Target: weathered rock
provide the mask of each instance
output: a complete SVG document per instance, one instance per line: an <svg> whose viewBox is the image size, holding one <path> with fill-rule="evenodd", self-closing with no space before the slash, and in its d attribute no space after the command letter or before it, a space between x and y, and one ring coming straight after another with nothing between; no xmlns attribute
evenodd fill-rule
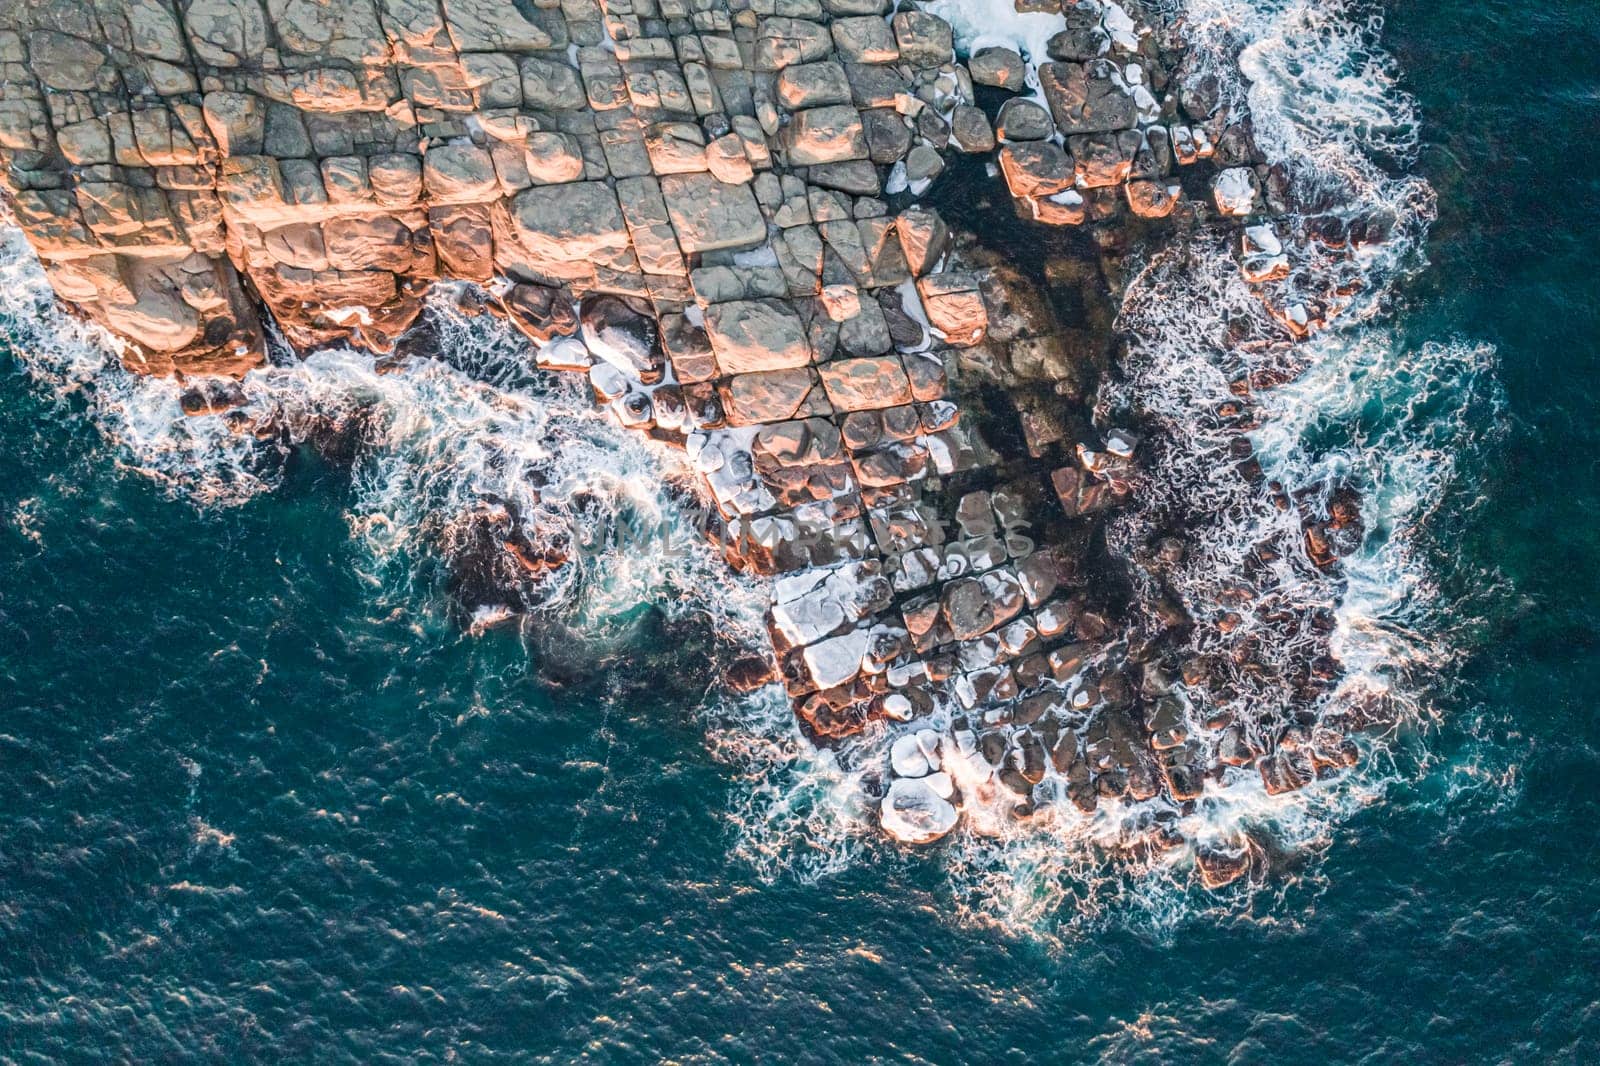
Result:
<svg viewBox="0 0 1600 1066"><path fill-rule="evenodd" d="M808 109L796 113L786 132L787 156L792 165L805 166L868 158L868 148L860 114L849 105L838 105Z"/></svg>
<svg viewBox="0 0 1600 1066"><path fill-rule="evenodd" d="M851 89L843 67L837 62L830 60L787 67L779 74L776 85L780 101L791 111L795 111L832 105L845 105L852 102Z"/></svg>
<svg viewBox="0 0 1600 1066"><path fill-rule="evenodd" d="M660 380L664 358L659 346L658 328L654 318L640 313L615 296L601 295L585 300L580 310L581 336L591 353L634 378L649 385Z"/></svg>
<svg viewBox="0 0 1600 1066"><path fill-rule="evenodd" d="M910 385L900 359L894 356L834 360L820 367L821 379L831 404L837 411L853 411L879 408L908 403L912 400Z"/></svg>
<svg viewBox="0 0 1600 1066"><path fill-rule="evenodd" d="M1212 187L1217 210L1223 215L1235 217L1244 217L1253 213L1259 192L1259 183L1253 171L1243 167L1222 170L1214 179Z"/></svg>
<svg viewBox="0 0 1600 1066"><path fill-rule="evenodd" d="M895 15L892 22L900 59L913 66L933 67L949 61L953 50L953 34L951 26L941 18L924 12L904 11Z"/></svg>
<svg viewBox="0 0 1600 1066"><path fill-rule="evenodd" d="M953 109L951 116L951 143L961 151L971 153L988 152L995 147L995 134L983 112L975 107L960 105Z"/></svg>
<svg viewBox="0 0 1600 1066"><path fill-rule="evenodd" d="M892 63L901 57L895 36L882 18L873 16L838 19L832 25L832 35L840 57L846 62L871 64Z"/></svg>
<svg viewBox="0 0 1600 1066"><path fill-rule="evenodd" d="M968 346L980 343L987 329L987 316L977 278L971 274L946 273L923 277L916 282L929 322L943 333L951 345Z"/></svg>
<svg viewBox="0 0 1600 1066"><path fill-rule="evenodd" d="M471 144L441 146L430 151L423 158L423 183L431 203L442 205L491 201L500 198L500 189L491 157L486 150Z"/></svg>
<svg viewBox="0 0 1600 1066"><path fill-rule="evenodd" d="M913 207L901 213L896 220L896 232L909 268L913 275L919 277L929 274L944 256L949 248L949 230L937 212L929 208ZM908 339L914 344L920 337L920 332Z"/></svg>
<svg viewBox="0 0 1600 1066"><path fill-rule="evenodd" d="M685 252L694 253L746 247L760 243L766 238L766 225L750 186L727 184L708 174L670 175L661 179L661 190L680 245Z"/></svg>
<svg viewBox="0 0 1600 1066"><path fill-rule="evenodd" d="M1002 173L1013 196L1022 197L1048 197L1071 189L1075 180L1070 160L1060 147L1048 141L1005 144L998 156Z"/></svg>
<svg viewBox="0 0 1600 1066"><path fill-rule="evenodd" d="M1069 135L1120 130L1133 127L1139 118L1136 100L1120 84L1115 66L1105 61L1097 60L1089 63L1045 63L1039 67L1040 83L1060 133Z"/></svg>
<svg viewBox="0 0 1600 1066"><path fill-rule="evenodd" d="M528 189L513 198L513 218L519 238L536 260L552 264L591 263L630 249L629 237L614 189L601 182L577 182Z"/></svg>
<svg viewBox="0 0 1600 1066"><path fill-rule="evenodd" d="M991 46L983 48L974 53L968 64L972 80L978 84L1020 92L1025 86L1025 67L1019 54L1011 49Z"/></svg>
<svg viewBox="0 0 1600 1066"><path fill-rule="evenodd" d="M744 374L758 371L781 370L805 366L811 361L811 351L804 326L796 314L781 300L764 299L760 300L741 300L713 305L705 311L705 328L718 365L723 374Z"/></svg>

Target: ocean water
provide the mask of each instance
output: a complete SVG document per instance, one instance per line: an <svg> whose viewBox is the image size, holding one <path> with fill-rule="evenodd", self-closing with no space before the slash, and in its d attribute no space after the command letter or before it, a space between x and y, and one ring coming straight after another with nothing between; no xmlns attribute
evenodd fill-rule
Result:
<svg viewBox="0 0 1600 1066"><path fill-rule="evenodd" d="M1277 149L1352 201L1393 208L1416 242L1363 269L1382 282L1273 404L1256 446L1269 468L1300 481L1334 473L1363 485L1370 540L1339 594L1341 654L1407 713L1350 780L1272 805L1244 791L1207 818L1269 830L1280 847L1264 882L1207 895L1180 868L1098 865L1071 835L968 841L906 854L863 833L846 774L796 744L782 700L728 698L715 687L718 658L753 627L761 588L732 581L692 540L676 461L588 414L575 388L532 378L486 323L444 320L441 364L389 375L337 352L253 379L250 399L307 443L280 453L177 415L175 390L98 373L104 350L34 303L26 266L6 267L0 411L0 1056L17 1061L480 1061L1590 1062L1600 1057L1600 815L1597 633L1600 293L1589 255L1600 192L1600 11L1577 0L1542 6L1439 0L1376 6L1195 0L1196 25L1257 35L1248 68ZM540 539L594 537L560 579L526 587L527 624L453 610L447 558L469 558L495 503L534 484ZM1138 337L1127 388L1178 426L1205 396L1211 364L1162 343L1163 329L1237 297L1200 259L1181 270L1152 261L1123 321ZM1256 519L1222 516L1190 576L1203 591ZM1204 451L1160 456L1176 486ZM1378 13L1389 67L1368 50ZM649 551L622 528L658 531Z"/></svg>

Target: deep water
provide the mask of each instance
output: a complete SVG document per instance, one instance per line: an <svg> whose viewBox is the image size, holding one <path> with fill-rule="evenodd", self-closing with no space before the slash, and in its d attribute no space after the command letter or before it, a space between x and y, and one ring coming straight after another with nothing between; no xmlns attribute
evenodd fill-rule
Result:
<svg viewBox="0 0 1600 1066"><path fill-rule="evenodd" d="M1413 771L1339 825L1320 859L1242 904L1180 893L1158 923L1144 907L1055 938L952 920L951 889L934 860L881 849L827 878L766 877L733 845L743 780L712 753L690 697L710 671L685 660L661 686L659 659L616 654L606 669L554 682L513 630L466 637L425 588L409 603L377 592L347 518L353 490L347 472L302 455L279 488L236 508L197 510L125 464L87 418L25 376L14 352L0 358L0 1059L42 1061L613 1061L1240 1062L1593 1062L1600 1058L1600 541L1600 288L1593 253L1600 194L1600 8L1581 0L1537 6L1469 0L1405 0L1392 6L1385 37L1425 118L1420 169L1440 194L1427 268L1408 285L1391 318L1413 344L1458 339L1495 345L1506 427L1422 536L1466 653L1430 696L1438 721L1400 746Z"/></svg>

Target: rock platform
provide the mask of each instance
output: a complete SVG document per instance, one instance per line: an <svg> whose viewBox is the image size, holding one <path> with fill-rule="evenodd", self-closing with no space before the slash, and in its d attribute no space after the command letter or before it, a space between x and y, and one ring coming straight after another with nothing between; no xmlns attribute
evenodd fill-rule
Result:
<svg viewBox="0 0 1600 1066"><path fill-rule="evenodd" d="M870 0L137 0L16 0L0 12L0 185L62 300L131 342L126 360L136 372L236 378L264 361L269 322L300 352L338 343L391 352L440 278L477 283L527 337L537 365L588 375L597 400L623 424L685 448L717 510L719 542L732 565L773 575L771 676L785 686L805 731L820 745L876 727L895 732L881 803L885 830L910 843L938 839L979 806L1019 818L1062 798L1087 815L1103 802L1163 804L1154 835L1173 846L1172 818L1232 766L1257 764L1268 791L1295 788L1354 759L1342 735L1279 735L1202 714L1205 669L1180 658L1190 607L1163 604L1168 634L1126 630L1118 582L1104 582L1103 519L1137 491L1139 433L1092 417L1093 388L1114 355L1109 298L1129 233L1151 227L1226 227L1238 233L1242 271L1265 285L1289 269L1271 217L1286 207L1287 176L1256 152L1247 116L1227 108L1203 78L1186 78L1182 38L1129 2L1016 0L1016 10L1060 19L1042 56L991 47L959 59L952 25L914 5ZM1065 265L1083 296L1070 322L1004 260L918 202L959 156L983 159L1029 226L1082 228L1084 254ZM1226 849L1206 851L1199 868L1208 886L1234 880L1248 865ZM1315 328L1318 311L1294 304L1278 314L1291 335ZM227 409L229 389L214 386L192 408L200 418Z"/></svg>

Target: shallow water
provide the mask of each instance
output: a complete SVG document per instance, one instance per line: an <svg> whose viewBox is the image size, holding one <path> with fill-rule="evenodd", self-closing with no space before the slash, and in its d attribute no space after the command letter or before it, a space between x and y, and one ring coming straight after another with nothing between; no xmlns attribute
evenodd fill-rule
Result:
<svg viewBox="0 0 1600 1066"><path fill-rule="evenodd" d="M551 438L623 460L609 506L654 514L674 501L639 489L665 463L550 396L533 412L499 409L463 374L365 382L391 411L449 411L448 455L397 447L353 470L300 452L262 467L228 465L235 505L198 507L159 410L114 427L124 441L159 440L156 451L108 444L93 397L26 376L10 351L0 381L0 785L0 1054L19 1059L418 1059L921 1061L1593 1061L1600 1053L1594 977L1600 963L1596 684L1600 542L1591 531L1600 449L1600 294L1588 252L1597 203L1600 16L1580 2L1540 8L1450 0L1394 4L1383 37L1422 116L1416 170L1439 196L1427 260L1341 366L1365 370L1296 386L1322 395L1377 377L1391 388L1349 391L1284 454L1310 464L1356 454L1396 502L1397 530L1373 540L1369 614L1390 618L1398 572L1442 666L1412 686L1422 720L1330 815L1304 823L1316 838L1263 889L1213 897L1167 876L1110 876L1054 912L1094 903L1085 923L976 921L976 915L1036 915L1043 886L1002 852L904 854L847 832L825 766L792 791L784 709L718 702L703 653L669 658L695 626L651 611L718 573L691 552L677 567L630 568L628 552L600 553L583 586L556 595L567 640L526 642L513 627L468 637L448 612L425 549L387 537L425 502L463 498L495 463L459 479L460 459L517 444L530 464ZM289 403L328 379L312 367L265 390ZM1441 385L1395 390L1408 372ZM1436 440L1393 427L1450 427Z"/></svg>

